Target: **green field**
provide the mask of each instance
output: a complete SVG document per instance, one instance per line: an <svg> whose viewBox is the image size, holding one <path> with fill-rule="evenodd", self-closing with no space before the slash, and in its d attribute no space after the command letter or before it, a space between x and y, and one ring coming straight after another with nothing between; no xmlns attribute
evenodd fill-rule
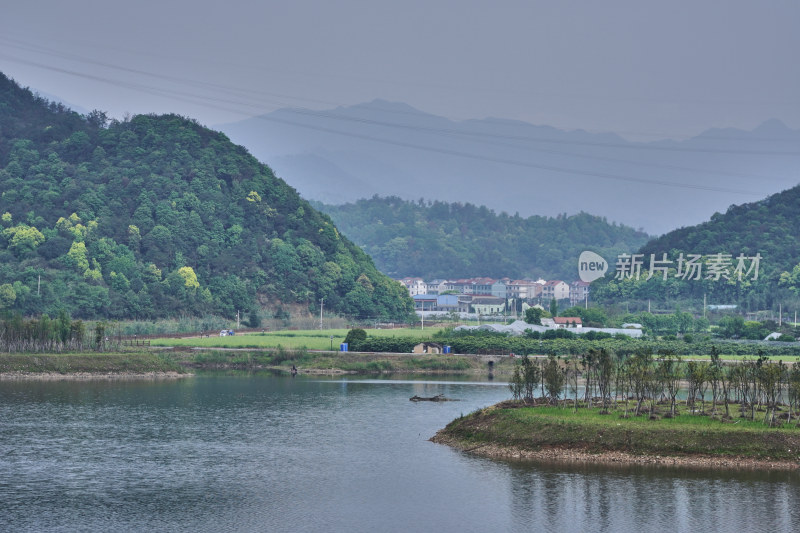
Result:
<svg viewBox="0 0 800 533"><path fill-rule="evenodd" d="M626 357L637 348L648 349L657 355L662 349L679 354L684 361L694 360L711 361L708 353L715 345L709 343L699 344L687 344L682 342L650 340L644 341L612 339L589 341L582 339L568 339L534 340L516 337L478 335L473 338L449 335L439 327L430 327L423 330L419 328L381 329L367 329L368 340L361 348L367 352L379 352L387 350L381 342L368 342L372 339L391 338L409 340L431 340L452 346L453 353L464 354L506 354L513 352L518 354L545 355L553 353L563 358L571 354L582 354L591 348L604 347L621 357ZM153 339L152 346L169 347L187 347L230 349L273 350L279 348L290 350L338 351L349 330L345 329L322 330L288 330L221 336ZM721 342L718 346L722 360L733 362L756 359L756 352L762 352L773 362L797 363L800 357L792 353L786 353L782 344L748 347L752 353L742 355L742 346ZM405 341L403 349L392 347L390 351L410 352L409 343ZM735 353L724 353L729 350ZM779 349L778 353L770 353Z"/></svg>
<svg viewBox="0 0 800 533"><path fill-rule="evenodd" d="M155 339L151 341L151 345L168 347L179 346L185 346L215 348L239 348L266 349L282 347L288 349L331 350L338 351L349 330L345 329L333 329L329 330L292 330L227 336L197 337L178 339ZM372 329L366 330L369 337L410 337L417 338L421 341L431 339L438 329L431 328L423 330L419 329L405 328L401 329Z"/></svg>

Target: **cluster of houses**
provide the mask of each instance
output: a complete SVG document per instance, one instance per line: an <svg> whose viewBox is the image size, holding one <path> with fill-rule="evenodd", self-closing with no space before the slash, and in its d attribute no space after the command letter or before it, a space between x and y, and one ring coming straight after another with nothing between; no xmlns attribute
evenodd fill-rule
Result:
<svg viewBox="0 0 800 533"><path fill-rule="evenodd" d="M423 317L456 313L462 318L484 317L488 319L523 315L528 308L536 306L544 309L554 298L561 304L568 299L570 306L588 304L589 283L581 281L569 283L559 280L521 280L482 278L476 278L453 280L437 280L427 283L421 278L408 277L399 280L408 290L415 303L417 313ZM528 324L521 320L516 320L510 324L500 323L471 326L461 325L455 330L484 330L520 336L527 331L545 332L552 329L567 328L578 334L584 334L593 331L624 335L636 338L642 336L642 327L638 324L624 324L622 329L585 327L579 317L541 318L541 325ZM419 349L429 353L426 346L420 345Z"/></svg>
<svg viewBox="0 0 800 533"><path fill-rule="evenodd" d="M512 280L508 278L496 279L483 277L453 280L436 280L428 282L416 277L407 277L399 280L408 290L415 303L416 309L420 312L475 314L487 316L506 314L523 313L528 308L536 304L547 306L553 298L560 302L569 301L569 305L580 305L588 302L589 292L589 282L577 281L568 284L561 280Z"/></svg>

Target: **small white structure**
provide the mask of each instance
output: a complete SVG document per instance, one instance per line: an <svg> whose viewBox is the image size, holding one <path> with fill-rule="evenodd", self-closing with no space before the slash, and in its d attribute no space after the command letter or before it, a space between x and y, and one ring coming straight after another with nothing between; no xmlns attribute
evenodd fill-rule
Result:
<svg viewBox="0 0 800 533"><path fill-rule="evenodd" d="M441 354L443 351L443 347L440 343L427 342L423 342L414 346L411 353L420 354Z"/></svg>
<svg viewBox="0 0 800 533"><path fill-rule="evenodd" d="M536 325L526 323L522 320L518 320L509 325L497 324L486 324L479 326L458 326L454 331L492 331L500 333L506 333L516 337L523 334L527 331L533 331L541 333L558 329L554 326ZM600 328L583 327L581 328L571 328L570 331L580 335L588 333L592 331L607 333L613 335L619 334L634 338L640 338L644 332L640 329ZM553 321L551 319L542 318L543 325L547 321Z"/></svg>
<svg viewBox="0 0 800 533"><path fill-rule="evenodd" d="M555 323L555 327L562 328L583 328L582 321L579 317L555 317L552 319Z"/></svg>

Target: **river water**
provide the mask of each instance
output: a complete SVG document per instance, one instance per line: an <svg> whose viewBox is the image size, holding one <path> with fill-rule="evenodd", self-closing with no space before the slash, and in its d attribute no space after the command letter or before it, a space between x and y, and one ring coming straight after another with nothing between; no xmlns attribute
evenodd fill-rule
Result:
<svg viewBox="0 0 800 533"><path fill-rule="evenodd" d="M0 382L0 531L320 531L371 532L606 531L618 533L649 531L797 531L800 527L800 477L791 473L699 471L650 467L564 466L492 460L470 456L427 440L452 419L511 396L504 383L447 380L280 377L267 374L201 374L175 381ZM411 395L430 396L441 393L460 402L409 402Z"/></svg>

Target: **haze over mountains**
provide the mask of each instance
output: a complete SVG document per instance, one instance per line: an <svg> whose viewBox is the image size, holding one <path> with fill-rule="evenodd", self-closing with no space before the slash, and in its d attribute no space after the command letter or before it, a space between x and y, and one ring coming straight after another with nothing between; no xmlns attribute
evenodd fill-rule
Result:
<svg viewBox="0 0 800 533"><path fill-rule="evenodd" d="M585 212L656 234L705 221L715 212L725 212L730 205L751 202L796 185L800 179L800 131L790 129L778 120L769 120L753 130L712 129L684 141L631 142L615 134L568 131L516 121L496 119L454 121L419 111L405 104L376 100L368 103L325 111L282 109L256 118L215 126L237 143L245 146L306 198L334 205L376 195L453 202L469 202L512 214L552 216Z"/></svg>

